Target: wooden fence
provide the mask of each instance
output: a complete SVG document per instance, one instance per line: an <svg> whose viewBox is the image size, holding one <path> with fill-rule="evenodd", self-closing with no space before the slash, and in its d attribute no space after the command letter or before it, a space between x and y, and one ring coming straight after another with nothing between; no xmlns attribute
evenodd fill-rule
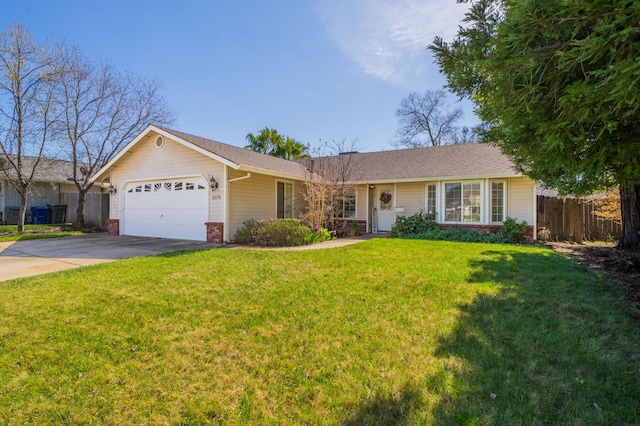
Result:
<svg viewBox="0 0 640 426"><path fill-rule="evenodd" d="M620 238L622 233L622 225L611 220L606 220L593 215L596 208L592 201L583 199L546 197L539 195L537 199L537 216L538 238L559 241L569 241L580 242L584 239L591 240L601 240L613 237Z"/></svg>
<svg viewBox="0 0 640 426"><path fill-rule="evenodd" d="M87 228L97 228L106 230L108 226L110 194L106 193L90 192L86 194L84 210L85 222ZM77 209L79 194L71 192L61 194L61 204L67 204L67 209L66 222L74 222L77 215L76 213Z"/></svg>

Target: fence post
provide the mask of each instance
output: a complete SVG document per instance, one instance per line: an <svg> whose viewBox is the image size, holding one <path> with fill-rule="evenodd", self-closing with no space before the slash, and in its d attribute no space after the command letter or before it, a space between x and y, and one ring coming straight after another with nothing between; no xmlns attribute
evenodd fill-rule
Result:
<svg viewBox="0 0 640 426"><path fill-rule="evenodd" d="M107 229L109 216L109 208L110 196L108 193L88 192L85 198L84 214L85 218L85 223L87 227L92 227L104 229ZM65 198L67 202L67 222L74 222L76 218L76 212L78 203L79 195L76 191L69 193L65 193Z"/></svg>
<svg viewBox="0 0 640 426"><path fill-rule="evenodd" d="M585 239L602 238L608 235L619 237L621 233L621 225L612 220L603 219L593 215L596 209L591 200L565 198L567 199L560 199L552 197L538 196L538 206L537 210L538 226L543 226L548 229L550 240L569 240L580 243Z"/></svg>

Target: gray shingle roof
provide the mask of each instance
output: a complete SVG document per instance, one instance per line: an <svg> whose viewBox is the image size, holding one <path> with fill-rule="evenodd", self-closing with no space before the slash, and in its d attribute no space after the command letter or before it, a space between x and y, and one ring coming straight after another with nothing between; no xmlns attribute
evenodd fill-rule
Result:
<svg viewBox="0 0 640 426"><path fill-rule="evenodd" d="M296 162L275 157L256 152L204 138L174 130L155 126L175 136L240 166L246 166L267 171L276 172L300 178L304 178L306 169L302 164Z"/></svg>
<svg viewBox="0 0 640 426"><path fill-rule="evenodd" d="M472 144L450 145L434 147L385 151L366 153L346 154L353 155L358 168L359 180L368 182L456 177L502 176L503 177L520 175L515 170L512 162L500 152L499 148L486 144L474 143Z"/></svg>
<svg viewBox="0 0 640 426"><path fill-rule="evenodd" d="M502 177L519 176L510 160L500 152L499 148L486 144L476 143L472 144L450 145L435 147L395 150L352 154L354 166L357 170L352 179L359 182L405 181L431 179L493 177ZM179 131L157 126L152 126L219 157L241 168L260 170L302 179L308 176L309 160L291 161L278 158ZM333 157L324 157L313 160L319 162L328 161Z"/></svg>
<svg viewBox="0 0 640 426"><path fill-rule="evenodd" d="M33 180L36 182L61 183L68 183L67 178L72 177L73 173L73 163L68 161L42 158L39 163L36 169ZM7 162L7 160L0 157L0 172L0 179L4 178L8 175L9 178L15 178L16 174L12 165ZM33 157L23 157L23 165L22 169L24 174L30 174L37 158Z"/></svg>

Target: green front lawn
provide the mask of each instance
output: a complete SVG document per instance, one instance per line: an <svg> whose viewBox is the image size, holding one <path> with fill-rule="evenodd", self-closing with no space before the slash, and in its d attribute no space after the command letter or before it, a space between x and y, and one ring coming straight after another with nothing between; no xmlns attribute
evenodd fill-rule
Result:
<svg viewBox="0 0 640 426"><path fill-rule="evenodd" d="M547 249L517 246L379 239L337 249L294 252L214 250L138 258L0 284L0 424L345 424L418 424L511 425L560 424L591 425L640 423L640 328L631 321L622 294L594 274Z"/></svg>
<svg viewBox="0 0 640 426"><path fill-rule="evenodd" d="M17 225L0 225L0 242L26 240L32 239L53 238L62 237L64 236L81 234L81 231L64 230L60 225L25 225L23 233L17 233Z"/></svg>

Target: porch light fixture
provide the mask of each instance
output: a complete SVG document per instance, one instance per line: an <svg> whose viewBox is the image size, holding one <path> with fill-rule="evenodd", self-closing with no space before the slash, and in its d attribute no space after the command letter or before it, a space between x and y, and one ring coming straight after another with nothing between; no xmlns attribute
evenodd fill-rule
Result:
<svg viewBox="0 0 640 426"><path fill-rule="evenodd" d="M116 193L117 191L116 187L111 183L110 182L108 189L109 193L112 195Z"/></svg>
<svg viewBox="0 0 640 426"><path fill-rule="evenodd" d="M215 178L211 175L209 177L209 184L212 192L217 190L219 185Z"/></svg>

